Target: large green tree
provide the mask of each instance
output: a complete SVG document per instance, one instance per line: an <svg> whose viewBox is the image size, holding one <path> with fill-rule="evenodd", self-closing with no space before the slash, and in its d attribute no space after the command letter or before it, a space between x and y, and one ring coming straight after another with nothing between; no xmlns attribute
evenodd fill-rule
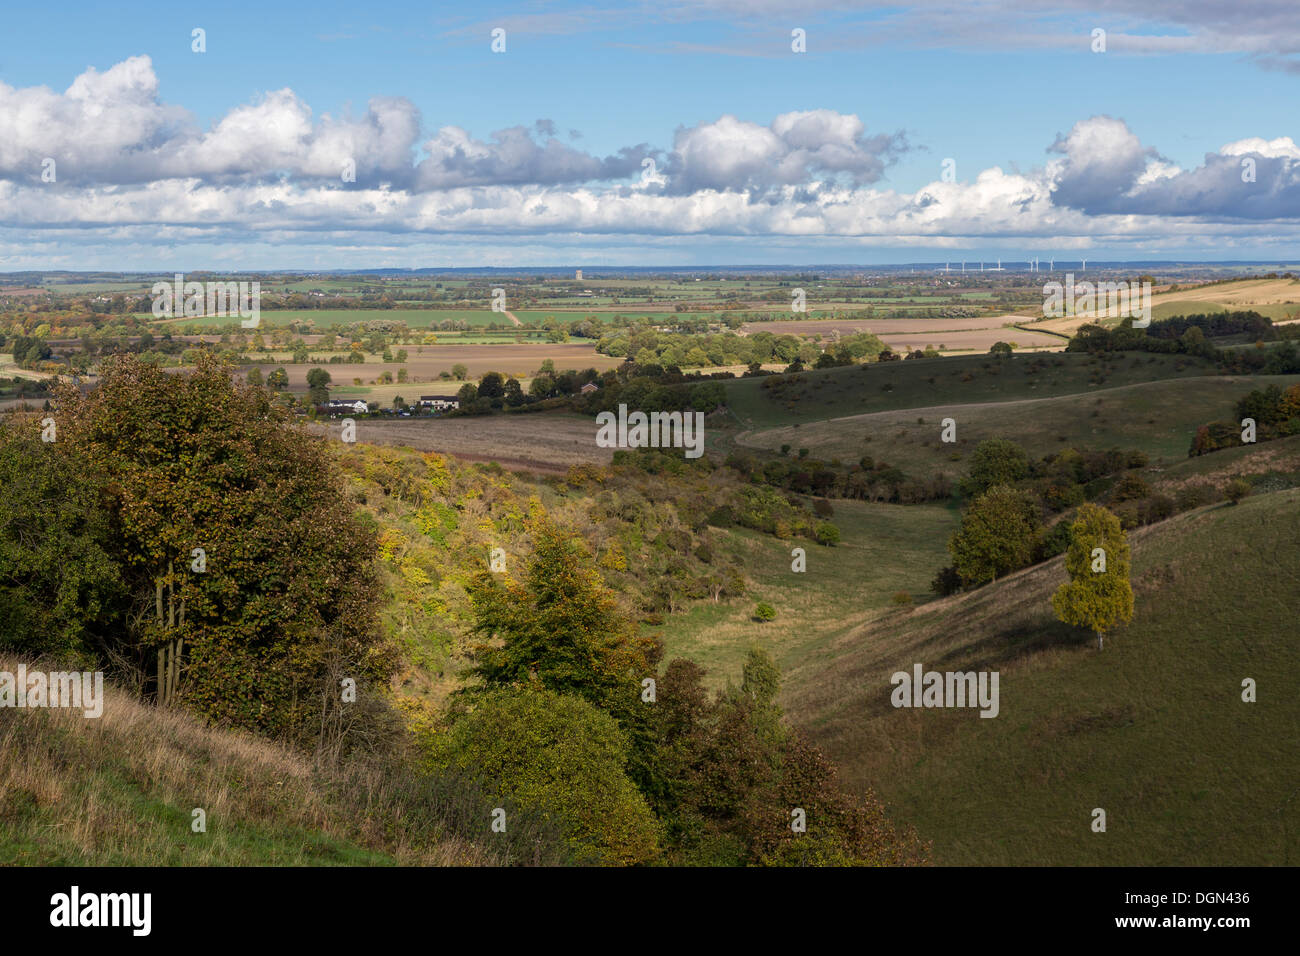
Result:
<svg viewBox="0 0 1300 956"><path fill-rule="evenodd" d="M1103 634L1119 623L1131 621L1134 608L1134 597L1130 579L1130 547L1119 519L1105 508L1091 503L1084 503L1070 527L1070 542L1065 559L1069 580L1059 587L1052 597L1053 608L1059 620L1070 625L1087 627L1096 633L1099 651L1103 645Z"/></svg>
<svg viewBox="0 0 1300 956"><path fill-rule="evenodd" d="M623 719L637 706L642 680L653 673L658 651L655 641L638 637L635 626L623 616L582 540L541 517L531 524L533 549L520 578L495 574L485 567L470 584L470 595L475 615L475 633L489 640L476 648L474 674L488 686L522 685L534 681L553 691L578 694Z"/></svg>
<svg viewBox="0 0 1300 956"><path fill-rule="evenodd" d="M1040 527L1039 509L1032 496L1007 485L995 485L975 500L963 515L958 531L950 537L949 546L957 573L965 584L983 584L1028 564L1032 558Z"/></svg>
<svg viewBox="0 0 1300 956"><path fill-rule="evenodd" d="M959 484L964 495L975 497L995 485L1004 484L1010 485L1028 476L1030 472L1030 464L1027 453L1014 441L1000 438L982 440L972 454L968 475Z"/></svg>
<svg viewBox="0 0 1300 956"><path fill-rule="evenodd" d="M173 375L126 355L106 364L99 386L87 394L67 385L58 391L57 442L35 444L18 432L0 439L0 465L30 469L29 491L74 472L76 488L58 508L33 504L21 519L4 521L0 546L8 568L40 572L22 588L60 597L51 610L77 651L95 655L158 703L182 702L223 723L285 735L306 735L340 674L361 682L382 680L391 670L390 654L377 632L378 585L372 566L375 536L344 507L340 475L323 443L294 426L265 390L235 384L228 369L205 356L191 373ZM89 559L58 565L50 557L82 539ZM29 626L10 643L35 648L46 637ZM81 593L92 600L77 621L67 603ZM0 589L13 588L12 575L0 571ZM15 591L9 589L0 606L13 607ZM49 539L32 538L31 527Z"/></svg>

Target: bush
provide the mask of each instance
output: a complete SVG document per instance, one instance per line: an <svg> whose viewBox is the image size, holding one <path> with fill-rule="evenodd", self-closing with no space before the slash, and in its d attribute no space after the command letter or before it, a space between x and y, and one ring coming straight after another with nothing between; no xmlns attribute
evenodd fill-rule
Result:
<svg viewBox="0 0 1300 956"><path fill-rule="evenodd" d="M961 589L962 583L960 576L954 567L949 566L939 570L931 582L930 589L940 596L946 596L956 593Z"/></svg>
<svg viewBox="0 0 1300 956"><path fill-rule="evenodd" d="M760 602L756 605L753 617L755 621L764 622L768 622L774 620L776 616L776 612L773 606L766 602Z"/></svg>
<svg viewBox="0 0 1300 956"><path fill-rule="evenodd" d="M959 528L949 539L949 550L956 568L966 584L983 584L1025 566L1031 562L1037 542L1040 521L1037 502L1031 495L1004 484L994 486L974 501L962 516Z"/></svg>
<svg viewBox="0 0 1300 956"><path fill-rule="evenodd" d="M1250 484L1242 478L1235 478L1228 482L1224 489L1224 494L1233 505L1237 504L1245 497L1249 495L1252 489Z"/></svg>
<svg viewBox="0 0 1300 956"><path fill-rule="evenodd" d="M60 388L58 441L47 445L15 428L0 432L0 485L7 491L0 509L0 641L25 653L50 645L94 657L123 682L159 699L179 701L216 723L310 744L322 725L322 688L333 686L334 665L363 684L385 685L396 661L378 626L379 583L373 564L376 536L346 507L343 476L326 448L294 427L266 390L234 383L230 369L205 356L191 373L172 375L131 355L107 361L98 387L85 395L72 386ZM189 573L194 542L201 542L208 558L206 573ZM77 488L50 508L50 489Z"/></svg>
<svg viewBox="0 0 1300 956"><path fill-rule="evenodd" d="M900 606L905 606L910 605L914 602L912 596L909 592L903 591L899 591L894 593L891 599L893 604Z"/></svg>
<svg viewBox="0 0 1300 956"><path fill-rule="evenodd" d="M1056 556L1065 552L1070 542L1070 520L1060 520L1041 536L1035 552L1035 561L1044 561Z"/></svg>
<svg viewBox="0 0 1300 956"><path fill-rule="evenodd" d="M1217 489L1207 482L1197 482L1178 489L1175 498L1176 509L1180 512L1194 509L1215 501L1218 497Z"/></svg>
<svg viewBox="0 0 1300 956"><path fill-rule="evenodd" d="M612 865L629 865L651 861L658 855L658 825L648 805L624 772L629 748L626 737L613 718L579 697L533 687L492 691L477 699L475 709L456 720L447 736L433 744L434 764L477 778L490 792L522 809L559 821L577 860Z"/></svg>
<svg viewBox="0 0 1300 956"><path fill-rule="evenodd" d="M816 526L815 533L815 538L818 543L828 547L832 547L839 543L841 539L840 532L836 526L828 522L821 522Z"/></svg>
<svg viewBox="0 0 1300 956"><path fill-rule="evenodd" d="M1130 473L1123 476L1117 484L1112 495L1112 502L1117 503L1139 500L1148 497L1151 493L1151 488L1139 475Z"/></svg>
<svg viewBox="0 0 1300 956"><path fill-rule="evenodd" d="M714 509L708 516L707 523L712 526L722 528L727 528L732 527L735 523L735 516L733 511L728 505L721 505Z"/></svg>

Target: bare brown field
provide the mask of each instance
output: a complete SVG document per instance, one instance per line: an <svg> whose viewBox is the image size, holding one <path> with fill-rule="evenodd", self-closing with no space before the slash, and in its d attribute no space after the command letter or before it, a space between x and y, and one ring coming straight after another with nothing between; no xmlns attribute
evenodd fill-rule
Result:
<svg viewBox="0 0 1300 956"><path fill-rule="evenodd" d="M434 451L476 461L495 461L508 468L521 468L561 473L574 464L609 464L614 450L597 447L595 440L597 428L593 419L569 414L528 413L522 414L412 420L359 420L356 424L356 441L376 445L409 447L421 451ZM333 439L340 438L341 422L330 422L323 427Z"/></svg>

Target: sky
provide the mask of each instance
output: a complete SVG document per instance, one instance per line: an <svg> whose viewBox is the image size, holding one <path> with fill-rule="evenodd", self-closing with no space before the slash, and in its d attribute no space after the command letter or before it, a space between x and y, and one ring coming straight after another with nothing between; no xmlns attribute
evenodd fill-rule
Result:
<svg viewBox="0 0 1300 956"><path fill-rule="evenodd" d="M1300 23L1293 0L1140 0L875 3L828 0L657 0L650 2L284 4L268 2L21 5L7 9L0 47L0 270L346 269L395 267L835 264L994 259L1300 260Z"/></svg>

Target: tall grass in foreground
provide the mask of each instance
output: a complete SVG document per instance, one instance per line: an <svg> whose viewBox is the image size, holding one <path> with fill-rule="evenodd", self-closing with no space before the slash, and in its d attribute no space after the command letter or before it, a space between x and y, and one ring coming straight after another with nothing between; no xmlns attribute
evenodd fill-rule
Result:
<svg viewBox="0 0 1300 956"><path fill-rule="evenodd" d="M182 710L164 710L134 700L116 687L106 686L103 717L88 720L76 709L0 709L0 865L544 865L565 862L562 840L550 825L508 809L509 832L491 832L492 801L469 781L418 775L397 758L385 763L354 762L335 770L314 769L306 757L252 735L208 728ZM192 831L195 808L206 814L206 833ZM19 661L0 656L0 671L16 672ZM28 662L29 671L46 666Z"/></svg>

